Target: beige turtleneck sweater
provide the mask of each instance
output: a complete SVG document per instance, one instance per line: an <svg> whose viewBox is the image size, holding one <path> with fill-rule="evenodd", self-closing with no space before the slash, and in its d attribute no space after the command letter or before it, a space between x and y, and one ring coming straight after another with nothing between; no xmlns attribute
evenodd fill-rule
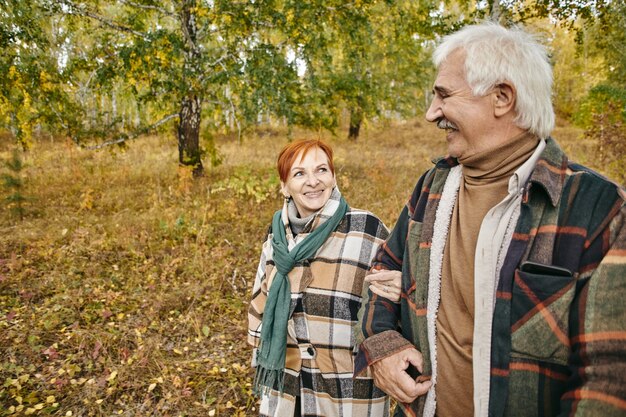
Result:
<svg viewBox="0 0 626 417"><path fill-rule="evenodd" d="M473 415L473 386L472 353L474 322L474 271L475 253L478 236L484 216L507 195L509 179L518 168L532 155L540 140L527 132L508 141L500 146L459 159L462 166L463 177L452 216L445 249L442 269L440 306L437 316L437 383L436 388L437 404L436 413L438 417L460 417Z"/></svg>

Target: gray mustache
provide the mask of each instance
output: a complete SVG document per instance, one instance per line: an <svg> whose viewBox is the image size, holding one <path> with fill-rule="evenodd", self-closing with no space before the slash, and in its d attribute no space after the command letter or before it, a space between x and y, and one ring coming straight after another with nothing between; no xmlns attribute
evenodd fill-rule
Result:
<svg viewBox="0 0 626 417"><path fill-rule="evenodd" d="M441 118L437 123L437 127L440 129L451 129L458 130L458 128L455 124L444 118Z"/></svg>

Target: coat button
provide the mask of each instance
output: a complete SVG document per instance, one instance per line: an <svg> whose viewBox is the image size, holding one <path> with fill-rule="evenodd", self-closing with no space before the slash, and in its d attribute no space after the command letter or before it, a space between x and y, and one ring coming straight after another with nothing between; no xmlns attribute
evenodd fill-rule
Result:
<svg viewBox="0 0 626 417"><path fill-rule="evenodd" d="M307 353L312 356L314 356L315 352L315 349L311 346L310 345L307 349Z"/></svg>

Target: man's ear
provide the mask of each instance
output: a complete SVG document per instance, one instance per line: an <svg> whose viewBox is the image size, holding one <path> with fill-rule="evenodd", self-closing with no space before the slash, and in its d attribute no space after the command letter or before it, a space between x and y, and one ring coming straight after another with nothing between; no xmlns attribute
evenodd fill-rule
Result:
<svg viewBox="0 0 626 417"><path fill-rule="evenodd" d="M516 90L514 86L508 82L504 82L497 85L494 89L494 116L499 117L503 116L511 111L515 112L516 94Z"/></svg>

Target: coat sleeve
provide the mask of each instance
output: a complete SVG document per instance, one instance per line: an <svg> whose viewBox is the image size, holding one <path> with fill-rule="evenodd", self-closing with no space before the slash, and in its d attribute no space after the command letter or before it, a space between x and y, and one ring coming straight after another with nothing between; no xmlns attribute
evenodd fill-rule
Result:
<svg viewBox="0 0 626 417"><path fill-rule="evenodd" d="M368 250L360 252L365 252L364 257L362 261L370 268L375 259L377 253L382 245L389 236L389 231L383 222L371 213L367 216L375 221L371 222L373 225L367 233L370 237L373 243L371 248L371 252ZM358 312L357 317L357 323L353 326L354 340L354 354L358 353L358 348L365 338L362 332L361 324L361 319L364 309L362 308L363 304L369 300L369 295L368 284L364 282L361 292L361 307Z"/></svg>
<svg viewBox="0 0 626 417"><path fill-rule="evenodd" d="M266 265L269 258L270 260L272 255L271 240L271 235L269 235L263 245L254 283L252 292L252 296L248 311L248 318L247 341L253 347L252 366L256 365L255 356L256 358L256 349L259 347L262 321L264 308L267 298L268 290L268 286L266 274Z"/></svg>
<svg viewBox="0 0 626 417"><path fill-rule="evenodd" d="M364 339L360 345L355 362L355 375L361 375L368 366L386 357L405 349L412 347L413 343L402 336L400 326L400 316L403 303L397 303L375 294L368 290L367 295L363 300L359 317L359 322ZM401 212L394 228L388 238L379 249L372 264L372 269L403 270L403 259L409 223L415 212L421 200L423 187L428 174L424 174L419 180L411 197ZM405 291L411 285L406 285L410 278L407 271L403 271L402 280L401 300L407 296Z"/></svg>
<svg viewBox="0 0 626 417"><path fill-rule="evenodd" d="M622 201L620 211L610 222L593 242L589 243L589 247L603 247L602 252L606 251L600 262L588 278L580 280L580 288L574 300L570 315L570 340L571 348L570 365L572 372L569 389L561 398L561 412L565 415L585 415L622 416L626 414L626 304L623 300L626 296L626 207Z"/></svg>

